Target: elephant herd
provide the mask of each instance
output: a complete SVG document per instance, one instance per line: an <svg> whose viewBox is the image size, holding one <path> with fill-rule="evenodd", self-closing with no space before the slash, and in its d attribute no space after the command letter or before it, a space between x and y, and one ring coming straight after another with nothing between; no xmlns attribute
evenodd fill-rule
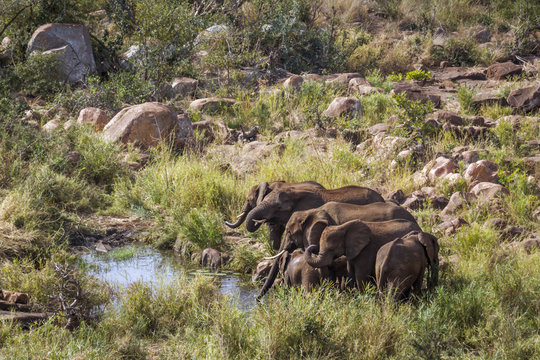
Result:
<svg viewBox="0 0 540 360"><path fill-rule="evenodd" d="M272 287L279 272L284 284L303 288L308 290L325 279L334 282L340 289L355 287L361 290L370 283L375 284L381 291L389 287L397 299L406 299L411 292L417 294L421 292L425 272L428 268L427 284L429 289L438 283L438 241L433 235L423 232L412 215L405 209L392 202L386 202L379 193L371 189L358 186L348 186L330 190L313 181L294 183L275 181L253 186L248 193L241 213L236 223L226 222L227 227L236 228L245 222L246 230L254 233L264 222L268 226L270 240L278 254L267 259L273 261L267 278L258 296L258 300Z"/></svg>

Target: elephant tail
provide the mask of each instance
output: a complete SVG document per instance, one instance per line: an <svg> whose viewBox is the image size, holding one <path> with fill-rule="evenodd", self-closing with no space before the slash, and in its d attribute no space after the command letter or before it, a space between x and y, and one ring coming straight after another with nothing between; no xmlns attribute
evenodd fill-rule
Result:
<svg viewBox="0 0 540 360"><path fill-rule="evenodd" d="M439 271L438 260L436 259L432 261L428 255L426 247L422 245L423 251L428 263L427 282L427 287L429 291L438 285L438 275Z"/></svg>

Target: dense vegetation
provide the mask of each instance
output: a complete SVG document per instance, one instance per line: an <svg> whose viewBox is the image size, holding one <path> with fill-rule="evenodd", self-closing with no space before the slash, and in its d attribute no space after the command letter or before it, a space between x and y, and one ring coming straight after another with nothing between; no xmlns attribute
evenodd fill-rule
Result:
<svg viewBox="0 0 540 360"><path fill-rule="evenodd" d="M539 56L540 6L537 1L417 0L353 1L285 0L271 1L113 0L0 0L0 41L5 35L11 39L9 60L0 64L0 288L28 292L37 309L57 313L47 323L26 329L14 323L0 322L0 359L47 358L174 358L287 359L291 358L442 359L531 359L540 357L540 252L507 252L502 249L511 240L485 221L499 217L531 234L540 230L534 211L540 207L538 176L532 178L522 159L535 153L526 143L540 138L539 114L521 112L519 127L508 116L517 111L500 104L475 106L471 100L480 89L463 86L456 90L455 104L461 116L483 116L497 121L497 125L479 139L430 128L424 121L433 107L390 92L396 80L429 81L431 72L412 68L414 63L484 66L516 57ZM452 234L436 230L440 213L430 203L413 212L423 229L438 235L443 263L439 288L403 305L378 296L376 291L340 293L326 285L309 294L279 286L262 304L246 314L230 303L210 278L181 276L175 284L157 290L138 282L121 295L115 307L108 287L94 279L71 247L86 235L96 232L90 216L137 216L151 225L139 240L162 249L173 249L184 258L209 246L232 252L231 270L246 272L272 250L265 232L241 233L263 244L260 248L227 243L222 221L237 216L249 187L266 180L317 181L329 189L351 184L373 187L386 194L401 188L407 195L418 189L413 175L439 153L449 153L462 144L487 150L482 157L498 164L500 181L511 193L497 205L472 202L455 214L469 223ZM160 91L161 85L183 75L200 80L194 98L224 96L236 99L235 105L211 115L189 112L192 121L210 118L223 121L229 128L246 130L257 124L262 138L271 141L279 132L296 130L311 136L288 137L243 173L230 169L231 156L218 150L219 140L207 145L203 134L195 134L195 143L179 153L164 143L144 153L136 147L107 142L89 126L76 126L51 132L35 130L52 119L75 120L80 110L93 105L113 115L126 105L159 100L178 110L186 110L193 97L168 98ZM84 23L90 30L98 71L83 84L70 87L53 77L57 65L55 56L26 54L27 44L35 28L50 22ZM330 118L321 115L332 100L348 91L343 85L305 81L298 89L284 89L279 97L270 90L283 69L293 73L358 72L381 91L360 97L363 116ZM391 135L405 137L408 146L423 144L424 156L404 159L393 165L398 149L377 153L358 153L346 134L355 133L362 141L370 138L368 127L382 122L392 125ZM498 90L506 98L510 91L540 80L538 70L503 81ZM61 307L70 297L69 283L80 283L85 298L69 317ZM434 188L445 196L468 189L466 183L437 182ZM472 38L479 26L490 30L493 41L483 47ZM331 128L340 130L330 139L318 148L310 139L313 131L329 135ZM453 36L441 46L432 45L440 28ZM133 45L139 45L139 55L126 61L122 54ZM212 25L226 25L215 36L198 35ZM148 163L138 171L128 165L148 154ZM78 326L67 326L72 315L77 318ZM77 152L77 162L67 155Z"/></svg>

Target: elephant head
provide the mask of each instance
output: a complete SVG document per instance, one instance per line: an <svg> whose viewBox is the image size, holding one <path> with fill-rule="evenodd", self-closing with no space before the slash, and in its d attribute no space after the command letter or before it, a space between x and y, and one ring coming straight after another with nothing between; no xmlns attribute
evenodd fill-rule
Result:
<svg viewBox="0 0 540 360"><path fill-rule="evenodd" d="M438 257L439 247L438 242L436 237L431 234L424 232L419 232L417 236L418 242L423 246L425 254L429 264L430 270L428 274L428 288L430 289L438 285L438 278L439 262Z"/></svg>
<svg viewBox="0 0 540 360"><path fill-rule="evenodd" d="M358 256L363 249L371 242L371 231L367 225L359 220L353 220L341 225L331 226L326 226L322 232L319 242L319 246L315 243L307 247L305 253L306 262L311 266L319 268L321 267L330 266L335 258L345 255L348 261L350 261ZM313 252L319 250L319 254L314 256ZM324 221L319 226L325 226Z"/></svg>
<svg viewBox="0 0 540 360"><path fill-rule="evenodd" d="M255 207L260 204L269 190L269 184L266 182L262 182L257 186L253 186L248 193L245 201L243 206L242 213L238 216L238 220L236 222L232 223L228 221L225 221L225 224L231 228L236 228L240 226L244 221L249 212Z"/></svg>
<svg viewBox="0 0 540 360"><path fill-rule="evenodd" d="M275 259L269 274L259 294L258 299L260 299L272 286L278 273L279 265L283 258L284 254L289 253L299 248L303 249L308 245L313 243L318 244L318 240L323 230L332 221L326 213L316 209L293 212L285 228L285 236L279 248L279 252L276 256L267 259Z"/></svg>

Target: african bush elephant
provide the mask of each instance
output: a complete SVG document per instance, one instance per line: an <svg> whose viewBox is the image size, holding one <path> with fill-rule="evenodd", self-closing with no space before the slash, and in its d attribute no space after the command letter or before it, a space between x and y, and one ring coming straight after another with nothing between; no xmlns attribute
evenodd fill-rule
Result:
<svg viewBox="0 0 540 360"><path fill-rule="evenodd" d="M202 251L201 257L201 265L210 267L211 269L215 270L220 267L226 264L229 260L229 255L227 254L211 248L207 248Z"/></svg>
<svg viewBox="0 0 540 360"><path fill-rule="evenodd" d="M312 267L307 264L304 258L304 251L300 249L296 249L291 253L286 253L281 258L279 265L279 270L282 275L284 285L295 287L303 287L305 291L309 292L314 286L319 284L325 278L329 278L327 269L321 269Z"/></svg>
<svg viewBox="0 0 540 360"><path fill-rule="evenodd" d="M274 181L272 182L263 182L251 188L248 193L242 209L242 213L238 216L238 220L233 223L225 221L226 225L231 228L236 228L240 226L251 212L254 209L264 200L266 196L275 191L278 192L297 191L301 190L310 191L321 190L326 189L320 184L313 181L309 181L297 183L287 183L283 181ZM273 243L279 243L285 224L273 223L267 222L269 233ZM253 223L248 229L250 231L255 231L261 225Z"/></svg>
<svg viewBox="0 0 540 360"><path fill-rule="evenodd" d="M397 300L403 300L407 299L411 291L418 295L421 291L425 269L429 266L428 277L428 289L437 285L438 279L438 257L439 247L437 239L431 234L424 232L413 232L392 241L382 246L377 253L376 259L375 272L377 286L380 291L386 288L392 289Z"/></svg>
<svg viewBox="0 0 540 360"><path fill-rule="evenodd" d="M417 224L407 220L399 219L379 222L366 222L359 220L353 220L340 225L333 225L329 226L326 220L321 221L324 228L319 240L319 245L311 244L306 248L304 256L309 265L319 268L331 265L335 258L345 255L348 263L349 273L357 287L362 290L369 282L374 282L375 276L375 263L378 250L385 244L412 231L421 231ZM314 254L318 250L318 256Z"/></svg>
<svg viewBox="0 0 540 360"><path fill-rule="evenodd" d="M271 288L277 274L277 265L280 255L284 251L292 251L297 248L304 248L311 244L317 244L322 232L326 226L343 224L348 221L359 219L359 220L375 222L396 219L402 219L410 221L417 226L415 219L407 210L393 203L389 203L379 202L366 205L358 205L334 202L329 202L318 208L302 211L295 212L291 217L286 226L285 237L281 245L279 253L275 256L274 264L267 279L260 292L259 297L261 297Z"/></svg>
<svg viewBox="0 0 540 360"><path fill-rule="evenodd" d="M316 208L328 202L332 201L362 205L377 202L384 202L382 196L372 189L358 186L348 186L337 189L328 190L314 182L295 183L274 182L270 183L262 183L257 187L251 189L244 205L243 211L236 223L225 222L230 227L238 227L245 219L247 231L253 232L257 230L261 224L265 222L269 224L271 241L275 250L279 249L282 235L286 224L292 214L297 211Z"/></svg>

